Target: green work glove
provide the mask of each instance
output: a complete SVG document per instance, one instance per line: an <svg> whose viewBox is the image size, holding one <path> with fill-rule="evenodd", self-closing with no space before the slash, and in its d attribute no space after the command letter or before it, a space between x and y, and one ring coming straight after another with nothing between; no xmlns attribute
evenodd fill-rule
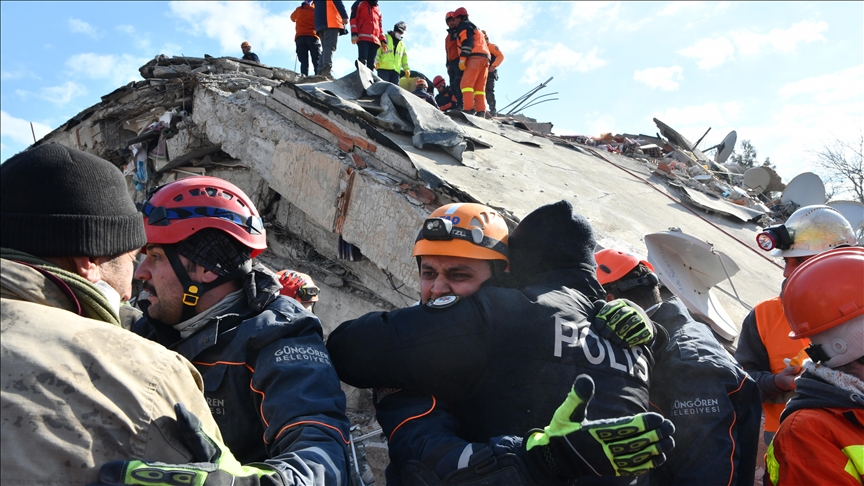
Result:
<svg viewBox="0 0 864 486"><path fill-rule="evenodd" d="M674 425L660 415L652 412L617 418L592 421L585 420L587 407L594 394L594 383L591 377L583 374L577 377L570 392L562 405L555 411L550 425L541 431L537 430L528 433L525 443L528 459L535 469L559 481L571 481L583 476L634 476L644 474L666 461L664 453L674 448L674 441L671 436L674 431Z"/></svg>
<svg viewBox="0 0 864 486"><path fill-rule="evenodd" d="M262 463L255 465L259 467L241 465L226 446L215 440L204 432L200 420L179 403L174 406L178 428L185 444L198 462L177 465L136 460L128 461L117 460L104 464L100 469L97 483L92 483L90 486L147 485L229 486L285 485L282 477L277 471Z"/></svg>
<svg viewBox="0 0 864 486"><path fill-rule="evenodd" d="M605 338L617 346L624 348L629 348L650 342L654 336L654 326L650 319L638 305L626 299L616 299L609 302L596 301L594 305L597 314L592 322L591 329L600 336Z"/></svg>

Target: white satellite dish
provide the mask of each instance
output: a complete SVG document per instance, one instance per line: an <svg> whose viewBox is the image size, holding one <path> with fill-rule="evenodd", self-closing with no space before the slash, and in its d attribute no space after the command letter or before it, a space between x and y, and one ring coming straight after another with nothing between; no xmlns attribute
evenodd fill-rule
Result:
<svg viewBox="0 0 864 486"><path fill-rule="evenodd" d="M783 192L781 199L781 203L786 203L793 202L800 207L812 205L822 205L826 203L825 190L823 182L819 176L811 172L806 172L798 175L789 182Z"/></svg>
<svg viewBox="0 0 864 486"><path fill-rule="evenodd" d="M731 341L740 333L737 327L715 296L711 292L712 287L725 280L739 271L737 264L726 255L718 251L713 251L713 247L707 243L691 236L678 232L667 231L645 235L645 241L648 251L647 259L653 265L660 280L672 293L679 297L691 313L704 319L719 336Z"/></svg>
<svg viewBox="0 0 864 486"><path fill-rule="evenodd" d="M717 152L715 155L715 162L720 163L724 163L728 159L732 152L737 141L737 133L733 130L725 137L721 143L716 146Z"/></svg>
<svg viewBox="0 0 864 486"><path fill-rule="evenodd" d="M768 171L761 167L753 167L744 172L743 187L749 192L757 195L763 193L767 188L771 181L771 177Z"/></svg>
<svg viewBox="0 0 864 486"><path fill-rule="evenodd" d="M839 211L849 222L855 231L856 235L858 239L857 243L860 245L864 245L864 204L853 201L832 201L827 203L827 205Z"/></svg>

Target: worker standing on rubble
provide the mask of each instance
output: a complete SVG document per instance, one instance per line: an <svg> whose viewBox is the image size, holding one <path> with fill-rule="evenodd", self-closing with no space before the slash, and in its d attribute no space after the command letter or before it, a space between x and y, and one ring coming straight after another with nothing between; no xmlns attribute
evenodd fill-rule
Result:
<svg viewBox="0 0 864 486"><path fill-rule="evenodd" d="M275 275L252 259L267 248L263 222L249 197L232 184L217 178L201 176L185 178L155 189L141 206L147 236L146 257L134 275L145 283L140 304L145 316L132 330L188 357L203 375L204 393L227 444L241 463L265 462L285 484L345 484L347 477L348 422L345 416L345 397L324 346L320 321L295 301L279 295L283 287Z"/></svg>
<svg viewBox="0 0 864 486"><path fill-rule="evenodd" d="M342 324L329 335L328 348L343 381L357 387L377 387L375 399L378 420L390 440L391 465L388 469L388 484L433 484L442 480L451 485L483 480L488 484L531 484L573 480L582 476L638 475L663 462L663 451L671 449L673 425L655 413L642 414L648 407L647 384L651 352L639 344L651 339L650 323L630 307L596 301L604 294L594 274L593 233L587 220L573 213L572 205L563 201L537 209L523 220L509 238L506 223L496 210L477 204L448 204L434 211L424 223L413 249L420 269L421 305L389 312L375 312ZM628 452L596 442L596 435L580 434L595 426L590 420L607 418L608 433L621 439L635 433ZM621 332L633 349L622 349L592 331ZM530 429L549 420L554 411L554 421L540 434ZM569 388L570 393L562 406L555 411ZM512 276L504 271L509 262Z"/></svg>
<svg viewBox="0 0 864 486"><path fill-rule="evenodd" d="M325 76L331 76L333 54L337 50L338 36L347 34L346 23L349 19L342 0L322 0L314 3L315 23L315 30L322 43L322 52L318 74Z"/></svg>
<svg viewBox="0 0 864 486"><path fill-rule="evenodd" d="M383 49L387 49L387 40L384 33L381 14L378 4L378 0L356 0L352 6L350 20L352 44L358 45L358 60L371 70L375 69L375 63L379 46Z"/></svg>
<svg viewBox="0 0 864 486"><path fill-rule="evenodd" d="M423 99L437 109L440 109L434 98L428 91L428 87L425 78L418 78L415 83L415 89L412 93L417 96Z"/></svg>
<svg viewBox="0 0 864 486"><path fill-rule="evenodd" d="M483 33L468 18L468 12L463 6L454 11L454 16L458 22L455 31L456 45L459 49L459 58L458 69L463 72L460 84L463 100L463 112L480 116L486 116L486 101L485 88L488 75L490 54Z"/></svg>
<svg viewBox="0 0 864 486"><path fill-rule="evenodd" d="M497 45L490 43L485 30L482 31L489 50L491 63L489 67L485 91L489 114L497 117L495 93L495 82L499 79L498 68L505 58Z"/></svg>
<svg viewBox="0 0 864 486"><path fill-rule="evenodd" d="M709 478L719 484L734 484L752 486L754 482L761 415L758 386L720 344L706 325L695 321L677 296L662 302L660 295L660 282L649 262L615 249L605 249L595 254L598 281L607 291L606 300L625 299L643 307L655 324L657 337L652 347L656 362L651 374L650 400L652 409L669 417L675 427L676 449L667 454L667 462L650 473L651 484L660 486L695 485Z"/></svg>
<svg viewBox="0 0 864 486"><path fill-rule="evenodd" d="M311 58L314 73L318 75L321 50L321 43L315 29L314 7L312 0L304 0L299 7L296 8L290 17L291 21L295 23L295 38L296 54L300 63L300 71L303 76L309 76L309 58Z"/></svg>
<svg viewBox="0 0 864 486"><path fill-rule="evenodd" d="M247 41L241 42L241 49L243 53L242 59L255 62L260 64L260 59L255 53L251 52L251 44Z"/></svg>
<svg viewBox="0 0 864 486"><path fill-rule="evenodd" d="M744 320L735 357L742 366L756 381L760 389L763 409L765 417L764 440L766 445L770 443L779 425L780 416L788 400L795 395L795 378L801 373L800 355L809 342L806 337L790 339L788 335L789 325L783 312L782 291L781 296L758 303ZM838 211L828 206L806 206L795 211L784 224L769 227L757 236L757 241L763 250L770 251L772 257L782 257L784 261L784 280L788 278L797 267L817 254L844 245L855 245L856 239L852 227Z"/></svg>
<svg viewBox="0 0 864 486"><path fill-rule="evenodd" d="M458 108L459 101L460 97L453 90L451 86L447 86L443 77L439 75L433 79L433 84L438 93L438 94L435 98L436 103L439 107L440 110L445 111Z"/></svg>
<svg viewBox="0 0 864 486"><path fill-rule="evenodd" d="M4 486L33 485L87 484L95 481L101 464L122 457L184 463L196 459L178 433L174 405L179 402L201 419L202 429L217 439L221 436L202 394L201 375L182 357L121 328L118 310L131 296L135 257L146 241L142 221L127 191L127 183L120 170L107 161L87 153L57 144L43 144L15 155L0 166L0 303L2 327L2 394L0 398L0 440L3 446L0 473Z"/></svg>
<svg viewBox="0 0 864 486"><path fill-rule="evenodd" d="M378 76L383 80L399 86L400 70L406 77L410 77L410 71L408 60L407 50L403 37L408 25L403 20L394 25L393 30L387 33L380 49L378 50L374 65L377 70Z"/></svg>
<svg viewBox="0 0 864 486"><path fill-rule="evenodd" d="M818 255L799 266L789 278L784 292L783 307L794 337L809 337L812 344L806 349L810 358L803 362L804 373L796 380L797 396L789 401L781 417L781 425L766 454L766 485L860 485L864 476L864 277L864 247L852 247L830 250Z"/></svg>
<svg viewBox="0 0 864 486"><path fill-rule="evenodd" d="M319 299L320 290L309 275L291 270L282 270L276 274L282 287L280 291L281 294L294 299L301 303L306 310L310 312L314 312L314 305Z"/></svg>
<svg viewBox="0 0 864 486"><path fill-rule="evenodd" d="M445 38L446 66L449 79L449 85L455 88L460 86L462 76L462 72L459 68L460 49L456 41L456 28L460 23L452 11L446 14L445 19L447 27L447 34ZM460 110L461 108L461 94L460 92L459 100Z"/></svg>

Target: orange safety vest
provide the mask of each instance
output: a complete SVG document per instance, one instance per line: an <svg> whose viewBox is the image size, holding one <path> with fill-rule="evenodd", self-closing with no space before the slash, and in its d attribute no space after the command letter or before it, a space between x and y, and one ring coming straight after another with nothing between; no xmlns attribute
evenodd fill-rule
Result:
<svg viewBox="0 0 864 486"><path fill-rule="evenodd" d="M766 349L769 360L770 373L777 374L786 368L785 358L794 358L799 352L810 344L809 338L793 339L789 337L791 329L784 315L780 296L760 303L754 308L757 328L762 342ZM779 426L779 419L785 407L785 400L781 403L763 402L763 409L765 413L765 431L776 432Z"/></svg>

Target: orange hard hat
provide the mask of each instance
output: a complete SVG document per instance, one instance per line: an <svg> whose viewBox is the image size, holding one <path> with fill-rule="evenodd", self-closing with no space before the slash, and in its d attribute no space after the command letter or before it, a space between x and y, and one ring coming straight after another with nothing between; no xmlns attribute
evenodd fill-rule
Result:
<svg viewBox="0 0 864 486"><path fill-rule="evenodd" d="M652 264L635 256L619 250L609 249L605 249L595 253L595 260L598 266L597 272L597 278L600 284L603 285L619 280L636 267L639 263L643 264L653 272L654 268Z"/></svg>
<svg viewBox="0 0 864 486"><path fill-rule="evenodd" d="M792 330L790 337L798 339L826 331L864 313L864 247L847 247L827 251L810 258L798 267L787 280L782 297L784 313Z"/></svg>
<svg viewBox="0 0 864 486"><path fill-rule="evenodd" d="M431 213L418 234L414 247L413 257L430 255L451 256L487 260L503 260L509 262L507 240L510 233L503 216L493 209L481 204L471 203L453 203L442 206Z"/></svg>

